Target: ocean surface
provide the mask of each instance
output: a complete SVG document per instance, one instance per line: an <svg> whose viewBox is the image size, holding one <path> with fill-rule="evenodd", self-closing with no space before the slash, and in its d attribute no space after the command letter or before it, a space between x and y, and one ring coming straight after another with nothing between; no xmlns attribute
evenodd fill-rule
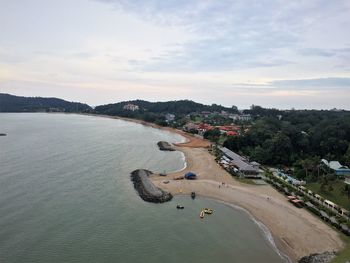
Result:
<svg viewBox="0 0 350 263"><path fill-rule="evenodd" d="M188 196L176 197L170 202L163 204L153 204L142 201L136 193L130 180L130 172L139 168L145 168L157 172L169 172L182 169L184 165L183 155L179 152L165 152L159 151L156 143L161 140L176 142L183 140L178 135L132 123L107 118L77 115L34 113L0 113L0 133L7 133L6 137L0 137L0 262L37 262L53 263L58 262L134 262L150 262L154 263L175 262L207 263L234 262L241 263L260 262L279 263L283 261L273 247L262 230L245 212L205 198L192 199ZM215 213L203 220L199 220L199 212L204 207L214 208ZM176 204L185 205L185 210L176 210Z"/></svg>

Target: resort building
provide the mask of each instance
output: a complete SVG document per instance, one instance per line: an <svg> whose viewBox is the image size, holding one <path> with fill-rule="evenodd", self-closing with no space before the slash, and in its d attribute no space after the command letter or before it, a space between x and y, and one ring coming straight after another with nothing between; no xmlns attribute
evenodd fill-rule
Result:
<svg viewBox="0 0 350 263"><path fill-rule="evenodd" d="M223 155L222 162L226 164L227 168L231 169L235 173L242 176L247 177L259 177L259 170L260 164L256 162L250 162L245 158L239 155L224 147L219 147Z"/></svg>
<svg viewBox="0 0 350 263"><path fill-rule="evenodd" d="M341 176L350 176L350 169L346 166L342 165L337 161L329 161L329 163L326 159L322 159L321 162L322 163L328 167L335 172L336 175Z"/></svg>
<svg viewBox="0 0 350 263"><path fill-rule="evenodd" d="M123 109L125 110L134 111L139 110L139 106L138 105L130 104L131 103L124 105Z"/></svg>

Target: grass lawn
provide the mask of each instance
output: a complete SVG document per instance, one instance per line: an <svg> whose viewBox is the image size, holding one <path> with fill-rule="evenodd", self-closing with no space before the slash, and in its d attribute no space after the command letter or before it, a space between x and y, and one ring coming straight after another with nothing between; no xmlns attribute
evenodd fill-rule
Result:
<svg viewBox="0 0 350 263"><path fill-rule="evenodd" d="M346 248L338 254L336 258L330 262L333 263L344 263L348 261L350 261L350 238L344 236L344 240L347 244Z"/></svg>
<svg viewBox="0 0 350 263"><path fill-rule="evenodd" d="M310 189L312 191L319 194L325 198L337 204L338 204L348 210L350 210L350 199L346 196L348 195L344 195L342 191L344 187L345 183L342 181L336 181L332 182L329 182L330 185L331 183L333 187L333 191L328 191L328 185L326 185L325 189L327 189L323 192L321 192L320 187L320 183L311 183L306 185L306 187Z"/></svg>

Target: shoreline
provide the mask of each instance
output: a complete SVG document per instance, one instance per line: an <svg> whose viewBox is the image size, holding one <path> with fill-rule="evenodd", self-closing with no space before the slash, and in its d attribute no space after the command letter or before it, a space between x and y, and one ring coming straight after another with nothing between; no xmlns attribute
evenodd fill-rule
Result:
<svg viewBox="0 0 350 263"><path fill-rule="evenodd" d="M170 174L165 178L171 182L165 185L161 182L165 179L156 175L152 175L152 180L157 187L170 192L174 195L185 195L195 191L198 195L209 198L246 210L251 215L254 220L263 224L271 234L278 249L281 253L287 255L292 262L297 262L300 258L315 253L322 253L328 251L339 251L344 247L344 243L340 238L339 233L331 228L318 218L303 209L296 208L287 201L286 198L269 185L248 185L237 181L216 163L213 156L208 153L206 149L201 149L181 147L177 147L177 149L184 152L189 166L183 171ZM198 174L199 178L193 181L185 180L172 180L176 177L191 170ZM218 188L222 181L225 183L225 187Z"/></svg>
<svg viewBox="0 0 350 263"><path fill-rule="evenodd" d="M249 219L253 221L263 233L264 237L271 246L274 251L284 260L288 263L292 263L292 261L290 257L283 251L277 246L276 241L272 233L268 227L263 223L256 218L246 209L240 206L221 200L213 198L206 196L198 196L201 198L209 199L222 204L236 210L242 211L244 213L249 217ZM182 196L186 196L188 195L184 195Z"/></svg>
<svg viewBox="0 0 350 263"><path fill-rule="evenodd" d="M151 123L141 120L123 117L118 116L104 115L100 114L84 113L67 113L70 114L74 114L86 116L99 117L121 120L138 124L148 127L154 128L160 130L167 131L182 136L184 139L184 141L173 143L174 145L175 146L199 148L206 148L210 146L212 144L208 140L202 139L189 134L181 130L170 127L166 127Z"/></svg>
<svg viewBox="0 0 350 263"><path fill-rule="evenodd" d="M185 142L173 143L176 149L184 154L184 167L180 170L169 173L165 178L155 174L150 177L151 181L162 190L167 191L174 195L186 195L193 191L203 197L227 204L233 208L241 209L247 212L255 223L263 225L270 234L279 253L288 257L290 261L295 262L305 256L315 253L322 253L328 251L339 251L344 247L344 243L340 238L338 233L318 218L303 209L294 208L284 197L269 185L263 186L248 185L237 181L220 166L215 162L214 158L207 150L210 144L208 141L190 135L182 131L173 128L160 126L140 120L114 116L94 114L78 114L80 115L109 118L122 120L139 124L149 127L174 133L179 135L185 138ZM173 178L188 171L194 171L199 175L199 179L193 181L183 180L177 181ZM165 185L161 182L165 179L171 182ZM227 188L217 188L223 182ZM288 222L283 219L289 218Z"/></svg>

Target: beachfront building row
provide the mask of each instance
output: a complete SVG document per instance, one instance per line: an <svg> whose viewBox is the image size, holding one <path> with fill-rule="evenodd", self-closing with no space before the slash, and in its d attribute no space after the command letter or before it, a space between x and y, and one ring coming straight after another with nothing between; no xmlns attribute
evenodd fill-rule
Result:
<svg viewBox="0 0 350 263"><path fill-rule="evenodd" d="M230 150L225 147L218 146L219 150L222 152L222 156L219 162L223 167L237 175L248 178L260 178L260 164L256 162L251 162L245 158Z"/></svg>
<svg viewBox="0 0 350 263"><path fill-rule="evenodd" d="M203 134L207 131L209 131L215 129L219 129L221 134L223 135L230 136L238 136L240 133L240 127L235 125L215 126L205 123L196 124L192 122L190 122L183 126L183 129L188 132L195 132L203 136Z"/></svg>

